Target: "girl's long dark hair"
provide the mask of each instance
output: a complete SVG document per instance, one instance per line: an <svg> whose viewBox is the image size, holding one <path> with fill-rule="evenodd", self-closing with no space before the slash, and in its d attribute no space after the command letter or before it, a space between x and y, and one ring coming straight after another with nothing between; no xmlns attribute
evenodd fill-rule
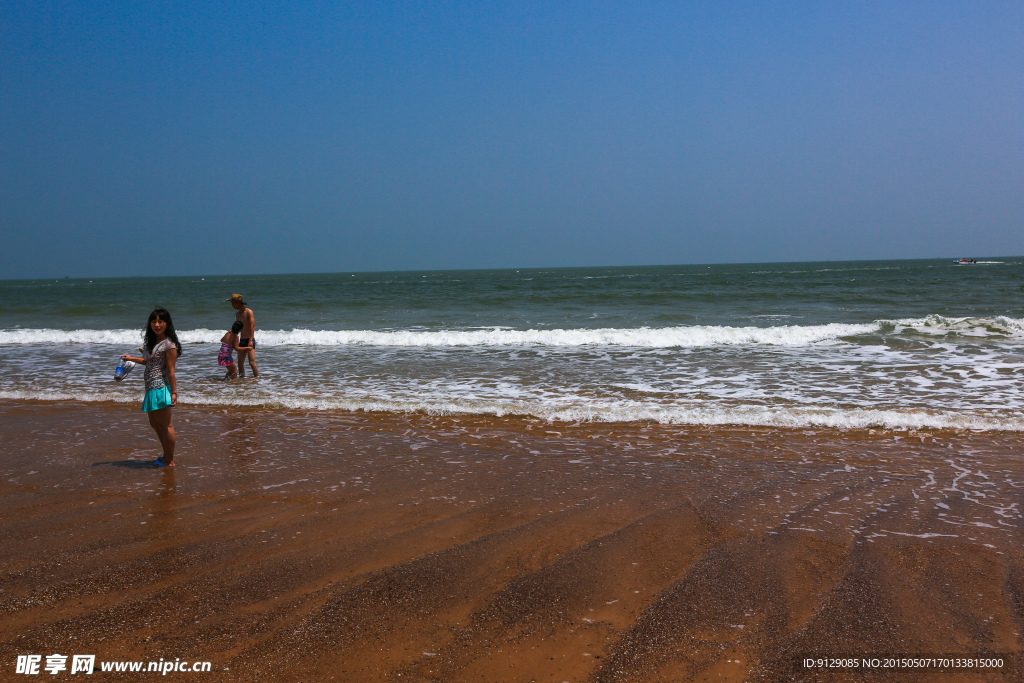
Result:
<svg viewBox="0 0 1024 683"><path fill-rule="evenodd" d="M153 320L158 318L166 323L165 336L173 342L177 349L178 356L182 354L182 348L177 336L171 317L168 311L161 307L157 307L150 314L144 329L145 345L147 350L151 353L157 342L156 334L152 330L150 324Z"/></svg>

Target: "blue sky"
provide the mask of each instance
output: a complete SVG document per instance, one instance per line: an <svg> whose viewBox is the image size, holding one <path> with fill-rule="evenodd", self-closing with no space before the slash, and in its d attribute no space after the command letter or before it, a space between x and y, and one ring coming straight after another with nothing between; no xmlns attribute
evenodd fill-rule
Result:
<svg viewBox="0 0 1024 683"><path fill-rule="evenodd" d="M1024 3L1016 2L344 2L181 2L36 2L0 4L0 278L259 273L1024 255Z"/></svg>

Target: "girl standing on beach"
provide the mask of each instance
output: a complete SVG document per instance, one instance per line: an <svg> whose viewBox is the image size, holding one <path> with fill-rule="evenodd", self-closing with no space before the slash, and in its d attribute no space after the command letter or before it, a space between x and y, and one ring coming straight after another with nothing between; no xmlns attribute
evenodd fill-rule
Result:
<svg viewBox="0 0 1024 683"><path fill-rule="evenodd" d="M151 313L144 329L145 342L142 359L122 354L121 358L145 365L145 398L141 409L149 414L149 421L156 433L163 449L163 455L152 462L155 467L172 467L176 439L172 421L172 408L177 402L175 364L181 349L169 312L158 306Z"/></svg>

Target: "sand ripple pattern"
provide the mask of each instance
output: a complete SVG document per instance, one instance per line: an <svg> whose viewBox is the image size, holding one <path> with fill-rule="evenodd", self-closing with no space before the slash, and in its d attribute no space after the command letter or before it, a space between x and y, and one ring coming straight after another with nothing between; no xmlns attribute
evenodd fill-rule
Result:
<svg viewBox="0 0 1024 683"><path fill-rule="evenodd" d="M884 433L591 424L555 428L542 421L388 415L372 416L182 409L177 418L186 437L173 475L137 467L153 448L148 434L108 429L124 411L100 405L69 408L2 404L6 556L0 640L10 651L66 651L88 644L102 658L202 657L216 662L209 680L343 680L519 681L819 680L794 666L799 657L840 653L1003 654L1019 657L1024 646L1024 538L1021 531L1024 482L1019 435L938 433L907 438ZM1017 660L1012 671L975 680L1020 680ZM71 470L85 473L89 486L65 475Z"/></svg>

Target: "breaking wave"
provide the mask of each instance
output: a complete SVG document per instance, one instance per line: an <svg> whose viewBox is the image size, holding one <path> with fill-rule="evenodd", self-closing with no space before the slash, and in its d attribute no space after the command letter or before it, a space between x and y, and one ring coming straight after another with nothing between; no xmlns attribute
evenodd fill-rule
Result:
<svg viewBox="0 0 1024 683"><path fill-rule="evenodd" d="M805 326L740 327L730 326L697 326L585 329L518 330L505 328L430 330L258 330L257 339L261 346L369 346L392 347L607 347L658 348L708 347L738 345L803 346L865 335L910 335L1024 338L1024 320L1000 316L993 318L955 318L933 315L928 317L876 321L869 323L835 323ZM142 342L137 329L94 330L22 329L0 329L0 345L95 344L135 347ZM179 338L183 344L218 343L224 334L222 330L197 329L180 331Z"/></svg>

